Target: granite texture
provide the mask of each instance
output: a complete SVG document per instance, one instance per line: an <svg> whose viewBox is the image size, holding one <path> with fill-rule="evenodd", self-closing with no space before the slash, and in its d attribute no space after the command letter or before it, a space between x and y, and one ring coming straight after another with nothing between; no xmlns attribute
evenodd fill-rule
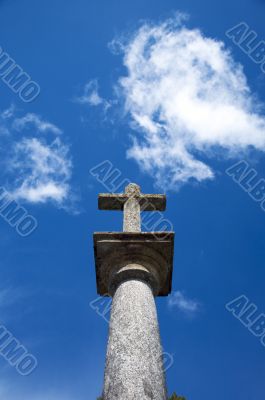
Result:
<svg viewBox="0 0 265 400"><path fill-rule="evenodd" d="M140 280L127 280L118 286L113 298L106 363L103 396L104 400L166 400L167 396L163 369L162 354L155 302L152 291L148 284Z"/></svg>
<svg viewBox="0 0 265 400"><path fill-rule="evenodd" d="M141 230L140 204L137 199L133 197L132 197L128 199L124 205L123 231L126 232L140 232Z"/></svg>
<svg viewBox="0 0 265 400"><path fill-rule="evenodd" d="M94 247L96 266L98 294L109 295L113 297L105 371L103 395L103 400L166 400L167 396L157 315L154 296L159 295L167 295L171 290L174 236L174 232L157 232L147 233L141 232L141 211L147 211L164 210L166 205L166 197L162 195L142 195L138 185L132 183L126 186L124 194L99 194L99 209L124 210L123 233L94 233Z"/></svg>

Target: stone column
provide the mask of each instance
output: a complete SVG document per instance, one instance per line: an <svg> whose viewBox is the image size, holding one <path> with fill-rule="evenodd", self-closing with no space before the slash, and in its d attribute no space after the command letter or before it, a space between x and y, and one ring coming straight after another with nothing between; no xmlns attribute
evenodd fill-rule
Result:
<svg viewBox="0 0 265 400"><path fill-rule="evenodd" d="M104 400L166 400L167 396L163 366L162 353L155 301L151 286L145 281L138 279L131 279L120 282L114 294L113 299L109 332L105 373L104 391L103 396Z"/></svg>

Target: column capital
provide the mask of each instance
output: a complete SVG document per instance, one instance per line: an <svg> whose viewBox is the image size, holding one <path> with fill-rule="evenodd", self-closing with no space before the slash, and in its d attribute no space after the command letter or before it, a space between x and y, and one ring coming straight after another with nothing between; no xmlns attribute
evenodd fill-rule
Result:
<svg viewBox="0 0 265 400"><path fill-rule="evenodd" d="M159 296L167 296L171 291L173 263L174 232L131 232L107 233L101 232L99 233L94 233L94 249L96 266L97 288L98 295L112 295L116 288L117 284L130 279L139 279L145 281L152 287L154 295Z"/></svg>

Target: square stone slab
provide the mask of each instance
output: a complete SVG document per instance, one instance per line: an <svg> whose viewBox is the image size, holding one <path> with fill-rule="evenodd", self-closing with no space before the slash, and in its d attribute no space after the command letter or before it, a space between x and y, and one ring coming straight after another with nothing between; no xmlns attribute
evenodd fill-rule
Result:
<svg viewBox="0 0 265 400"><path fill-rule="evenodd" d="M97 289L97 293L104 296L108 295L108 284L113 270L131 263L139 264L147 268L155 276L159 286L158 296L166 296L171 293L173 262L174 240L174 232L134 232L130 233L126 232L96 232L93 237L94 239L94 251L96 271Z"/></svg>

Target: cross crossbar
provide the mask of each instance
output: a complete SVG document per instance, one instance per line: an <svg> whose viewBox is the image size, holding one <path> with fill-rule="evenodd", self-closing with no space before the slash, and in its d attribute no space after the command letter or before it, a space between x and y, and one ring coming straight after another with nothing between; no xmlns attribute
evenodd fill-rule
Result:
<svg viewBox="0 0 265 400"><path fill-rule="evenodd" d="M100 193L98 197L98 208L101 210L123 210L125 202L131 197L129 195L123 194L104 193ZM144 194L146 195L134 196L138 201L140 205L142 211L164 211L166 208L166 196L161 194L154 195L152 194Z"/></svg>
<svg viewBox="0 0 265 400"><path fill-rule="evenodd" d="M164 211L166 207L166 196L159 194L141 194L140 187L136 184L132 183L127 185L125 189L125 193L116 194L112 193L105 193L99 194L98 199L98 206L100 210L122 210L124 215L123 216L123 230L126 232L137 232L141 231L141 211Z"/></svg>

